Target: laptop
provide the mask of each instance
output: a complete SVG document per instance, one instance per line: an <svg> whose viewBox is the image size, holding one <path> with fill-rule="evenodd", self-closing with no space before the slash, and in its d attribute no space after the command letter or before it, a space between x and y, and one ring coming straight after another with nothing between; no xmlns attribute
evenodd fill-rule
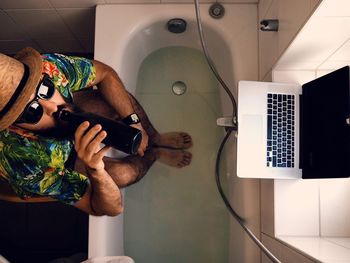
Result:
<svg viewBox="0 0 350 263"><path fill-rule="evenodd" d="M237 176L244 178L302 179L333 178L343 178L350 177L350 90L349 65L302 85L289 83L280 83L245 81L240 81L238 88L238 132L237 155Z"/></svg>

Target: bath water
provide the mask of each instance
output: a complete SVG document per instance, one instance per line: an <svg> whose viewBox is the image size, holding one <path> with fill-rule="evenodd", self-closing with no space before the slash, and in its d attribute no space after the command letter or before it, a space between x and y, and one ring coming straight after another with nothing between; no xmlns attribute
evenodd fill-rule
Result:
<svg viewBox="0 0 350 263"><path fill-rule="evenodd" d="M214 174L216 154L224 134L223 129L216 126L216 118L221 116L220 88L218 83L208 67L202 52L193 48L181 47L166 47L153 52L145 59L139 69L137 82L136 97L143 106L154 126L159 132L182 131L188 132L193 137L193 147L188 150L193 154L192 163L187 167L179 169L156 162L142 180L126 189L125 194L124 227L125 253L130 256L138 263L198 263L215 263L228 262L229 222L228 212L220 198L216 187ZM177 95L173 93L172 86L177 81L183 82L187 88L183 95ZM225 177L224 167L221 174Z"/></svg>

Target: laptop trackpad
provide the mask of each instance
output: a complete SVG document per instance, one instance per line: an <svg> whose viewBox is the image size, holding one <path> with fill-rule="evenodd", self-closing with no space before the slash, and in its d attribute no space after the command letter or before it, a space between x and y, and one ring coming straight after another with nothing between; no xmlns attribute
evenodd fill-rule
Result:
<svg viewBox="0 0 350 263"><path fill-rule="evenodd" d="M257 167L259 169L264 163L265 156L263 152L262 152L265 148L263 144L263 116L259 115L243 115L239 124L240 126L240 130L238 135L238 139L242 142L239 144L243 146L239 149L240 151L239 156L241 156L242 165L252 171L249 172L256 172Z"/></svg>

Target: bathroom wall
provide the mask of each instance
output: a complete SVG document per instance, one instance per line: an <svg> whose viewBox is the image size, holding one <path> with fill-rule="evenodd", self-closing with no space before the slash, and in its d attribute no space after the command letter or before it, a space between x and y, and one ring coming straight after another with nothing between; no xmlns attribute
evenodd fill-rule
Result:
<svg viewBox="0 0 350 263"><path fill-rule="evenodd" d="M310 255L321 262L348 262L350 257L349 246L345 243L338 243L339 240L349 243L349 207L348 203L349 179L312 180L303 180L296 182L285 180L275 181L275 233L279 239ZM350 33L349 29L350 17L350 2L346 0L323 0L306 24L295 38L273 69L273 79L277 82L295 82L301 84L345 66L349 65L349 45ZM295 196L301 196L307 202L296 202ZM294 243L295 239L302 240L299 244ZM290 201L284 200L283 196L288 196ZM329 87L330 94L333 87ZM287 238L280 237L287 234ZM297 205L294 210L293 203Z"/></svg>
<svg viewBox="0 0 350 263"><path fill-rule="evenodd" d="M291 263L310 263L314 261L307 256L274 238L275 234L274 229L274 180L262 179L260 182L260 198L261 216L260 214L261 222L260 228L261 230L261 240L266 247L282 262ZM261 263L269 263L272 261L261 252Z"/></svg>
<svg viewBox="0 0 350 263"><path fill-rule="evenodd" d="M272 69L278 60L310 16L321 1L322 0L260 0L258 4L259 20L266 19L279 19L279 32L265 32L259 31L259 79L263 81L272 81ZM310 263L314 261L300 252L293 249L274 238L274 180L260 180L260 187L261 226L261 239L268 249L273 253L283 262L287 262ZM261 263L267 263L271 262L266 256L262 254Z"/></svg>
<svg viewBox="0 0 350 263"><path fill-rule="evenodd" d="M279 32L265 32L259 31L259 80L271 81L271 72L273 65L274 65L301 28L321 1L322 0L260 0L258 4L259 14L259 22L263 19L279 19Z"/></svg>

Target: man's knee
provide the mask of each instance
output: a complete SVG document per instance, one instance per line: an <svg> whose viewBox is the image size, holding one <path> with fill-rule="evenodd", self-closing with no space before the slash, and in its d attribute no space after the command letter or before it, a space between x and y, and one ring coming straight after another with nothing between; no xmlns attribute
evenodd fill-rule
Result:
<svg viewBox="0 0 350 263"><path fill-rule="evenodd" d="M116 184L120 187L125 187L136 182L138 177L138 173L137 169L135 169L133 165L125 163L118 165L113 168L113 171L110 172L114 174L112 176L115 180Z"/></svg>

